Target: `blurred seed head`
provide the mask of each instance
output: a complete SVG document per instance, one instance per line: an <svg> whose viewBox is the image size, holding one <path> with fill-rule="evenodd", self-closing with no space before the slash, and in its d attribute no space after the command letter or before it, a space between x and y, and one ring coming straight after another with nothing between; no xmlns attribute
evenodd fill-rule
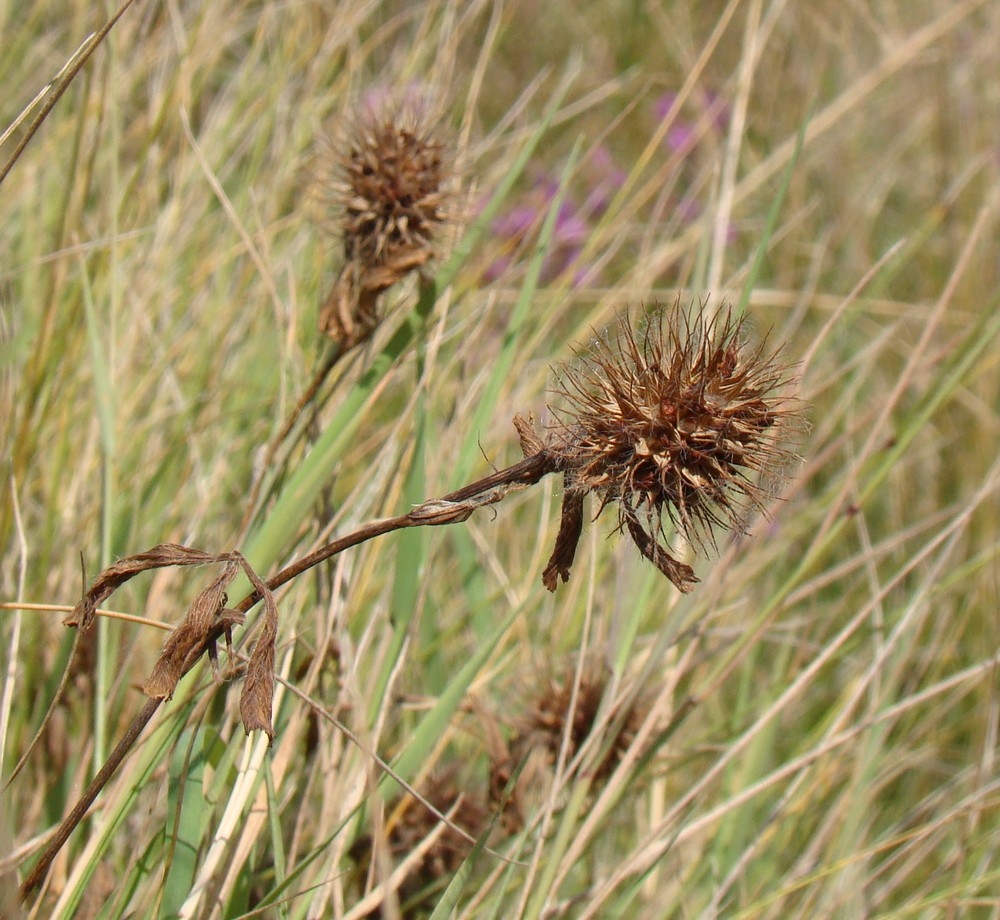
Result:
<svg viewBox="0 0 1000 920"><path fill-rule="evenodd" d="M553 446L567 472L563 531L570 514L570 547L554 554L544 578L551 590L560 576L566 581L580 525L581 496L593 491L600 499L601 507L617 504L620 528L628 532L642 553L662 570L682 592L689 590L697 580L690 568L672 557L663 545L664 519L695 548L716 544L716 529L742 533L748 513L764 510L767 497L795 457L785 446L799 419L787 392L793 369L778 356L746 344L746 322L724 307L713 316L683 310L679 302L657 311L640 332L624 317L618 338L598 337L577 363L563 366L556 389L566 406L553 410L559 419Z"/></svg>
<svg viewBox="0 0 1000 920"><path fill-rule="evenodd" d="M342 212L342 228L345 258L365 266L384 265L400 258L403 253L426 252L429 259L433 254L439 230L448 218L449 199L446 191L452 172L448 148L420 104L411 101L398 104L388 102L363 104L348 122L337 159L339 176L335 187Z"/></svg>
<svg viewBox="0 0 1000 920"><path fill-rule="evenodd" d="M420 100L411 89L396 101L387 93L371 93L344 122L331 148L333 174L331 189L344 251L344 267L320 314L320 329L349 348L369 337L379 323L378 305L382 294L413 271L423 268L435 257L444 225L453 217L453 153L432 113L432 104Z"/></svg>
<svg viewBox="0 0 1000 920"><path fill-rule="evenodd" d="M443 888L469 855L473 845L450 827L446 827L410 873L399 889L399 899L410 907L404 908L403 916L423 916L427 905L424 900ZM463 790L457 783L455 769L446 769L426 779L420 792L432 805L473 836L478 836L487 829L489 816L481 795ZM396 862L403 862L439 825L439 820L423 805L407 794L395 803L387 827L389 851ZM352 856L367 873L372 857L372 840L362 836L352 849Z"/></svg>
<svg viewBox="0 0 1000 920"><path fill-rule="evenodd" d="M533 746L544 751L549 764L555 764L568 726L567 763L572 760L594 732L603 728L613 735L602 754L590 766L589 771L597 783L609 777L632 743L644 715L641 707L631 706L618 712L610 711L601 716L600 709L608 687L607 673L592 667L582 673L574 707L573 702L574 673L570 672L558 677L550 677L529 704L521 719L521 731L514 747Z"/></svg>

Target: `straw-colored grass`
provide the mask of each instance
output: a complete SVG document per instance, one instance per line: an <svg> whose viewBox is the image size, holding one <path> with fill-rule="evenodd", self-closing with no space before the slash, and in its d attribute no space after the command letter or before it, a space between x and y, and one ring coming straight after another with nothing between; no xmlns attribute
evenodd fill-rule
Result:
<svg viewBox="0 0 1000 920"><path fill-rule="evenodd" d="M1000 917L997 637L1000 221L1000 7L985 0L840 0L550 4L441 0L418 3L135 2L80 73L0 187L0 422L2 430L0 767L7 778L66 677L66 689L29 760L0 800L0 914L17 916L15 886L145 700L139 690L165 637L156 627L104 617L73 659L61 612L16 604L74 605L81 592L80 554L89 579L115 559L168 540L219 553L239 547L263 576L333 535L431 498L520 459L513 414L544 416L555 363L626 311L637 319L652 302L744 303L754 329L799 364L810 429L769 516L695 563L702 584L684 598L603 517L586 529L570 582L549 595L540 578L558 526L560 484L547 480L456 527L405 530L346 553L280 592L274 746L239 726L238 682L218 684L202 664L162 709L22 910L35 917L413 917ZM341 264L323 185L322 137L371 88L413 85L444 99L462 178L465 221L449 229L434 289L408 281L390 291L383 327L334 370L319 418L239 540L254 468L321 360L316 314ZM518 828L498 820L486 847L434 877L420 859L450 833L384 775L373 752L419 790L446 787L484 805L491 766L554 680L587 682L596 671L607 681L588 742L513 765L530 786ZM102 4L0 1L0 130L11 124L111 11ZM204 571L161 570L126 586L106 606L174 625L205 580ZM533 206L537 228L518 243L481 211L491 198L499 216ZM572 239L538 188L555 181L583 226ZM609 772L595 771L626 721L627 743ZM605 199L590 213L582 205L599 188ZM24 126L0 146L2 164Z"/></svg>

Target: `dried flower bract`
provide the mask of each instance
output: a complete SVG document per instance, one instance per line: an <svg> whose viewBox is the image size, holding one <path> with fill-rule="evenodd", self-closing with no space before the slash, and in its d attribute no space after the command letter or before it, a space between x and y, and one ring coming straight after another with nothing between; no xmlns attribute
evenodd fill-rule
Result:
<svg viewBox="0 0 1000 920"><path fill-rule="evenodd" d="M682 591L689 591L697 581L692 569L665 549L664 516L693 547L715 544L714 528L742 532L747 512L764 509L768 483L780 476L795 456L782 446L796 417L786 392L791 370L779 357L745 344L745 322L724 307L713 316L686 313L678 303L653 315L640 333L625 319L618 339L598 338L579 363L562 368L558 390L568 405L556 413L560 420L552 449L560 455L566 474L563 521L555 552L542 578L551 591L560 579L567 580L581 526L581 498L590 491L598 495L601 510L610 503L618 505L619 527L628 532L639 549Z"/></svg>

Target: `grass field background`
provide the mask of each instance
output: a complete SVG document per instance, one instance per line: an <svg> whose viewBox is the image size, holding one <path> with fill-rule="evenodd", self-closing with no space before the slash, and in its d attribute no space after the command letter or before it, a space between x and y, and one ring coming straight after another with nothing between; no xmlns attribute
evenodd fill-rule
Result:
<svg viewBox="0 0 1000 920"><path fill-rule="evenodd" d="M546 480L459 526L403 531L348 552L279 593L278 670L302 695L277 687L274 746L239 726L238 681L219 683L200 665L149 728L23 910L36 917L380 917L573 918L1000 917L998 457L1000 292L1000 7L985 0L631 2L212 2L138 0L85 67L0 187L0 591L3 650L0 765L7 778L67 675L66 691L26 766L0 798L4 911L15 917L15 884L144 701L139 690L165 638L163 630L104 617L72 663L64 613L17 604L73 605L81 593L81 552L88 579L117 558L169 540L216 552L240 548L263 576L333 535L409 507L521 459L513 414L547 415L553 370L624 312L639 320L655 303L745 304L754 334L798 364L807 429L769 514L694 563L702 584L683 597L617 533L608 514L587 528L571 581L550 595L540 578L558 526L560 484ZM330 192L328 140L357 101L386 90L440 99L461 180L431 302L410 281L391 290L376 338L338 365L310 439L241 534L254 467L321 360L316 314L341 263ZM445 828L383 775L372 750L444 810L485 841L490 762L526 721L581 702L596 682L587 743L531 756L524 827L494 826L487 851L440 857ZM113 9L99 3L0 0L0 130L18 116ZM104 606L175 625L207 577L203 570L167 570L139 577ZM541 233L557 187L564 206ZM315 709L349 726L360 747ZM0 146L6 162L24 125ZM557 739L574 716L553 716ZM596 770L613 746L614 771Z"/></svg>

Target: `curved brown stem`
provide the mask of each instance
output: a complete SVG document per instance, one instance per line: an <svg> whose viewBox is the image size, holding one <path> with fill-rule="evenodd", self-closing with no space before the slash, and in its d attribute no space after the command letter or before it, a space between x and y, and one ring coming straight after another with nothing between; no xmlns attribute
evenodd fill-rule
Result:
<svg viewBox="0 0 1000 920"><path fill-rule="evenodd" d="M392 531L421 526L437 526L464 522L478 508L502 501L510 491L534 484L546 475L561 470L558 458L545 448L519 462L447 494L443 498L426 501L406 514L372 522L319 548L282 569L264 583L272 592L320 563L334 557L345 550ZM25 898L42 883L54 859L147 726L161 703L162 698L150 698L128 726L122 738L60 826L20 888L21 897ZM187 656L181 669L182 676L187 674L232 626L232 611L225 609L200 642ZM261 598L260 591L252 591L233 608L240 613L247 613Z"/></svg>

